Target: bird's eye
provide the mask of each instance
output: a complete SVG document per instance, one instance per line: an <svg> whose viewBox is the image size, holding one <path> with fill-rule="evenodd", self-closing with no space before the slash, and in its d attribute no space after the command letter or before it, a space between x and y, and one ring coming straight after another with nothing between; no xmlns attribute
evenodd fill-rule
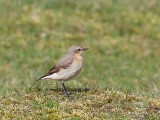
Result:
<svg viewBox="0 0 160 120"><path fill-rule="evenodd" d="M78 49L78 51L81 51L81 49Z"/></svg>

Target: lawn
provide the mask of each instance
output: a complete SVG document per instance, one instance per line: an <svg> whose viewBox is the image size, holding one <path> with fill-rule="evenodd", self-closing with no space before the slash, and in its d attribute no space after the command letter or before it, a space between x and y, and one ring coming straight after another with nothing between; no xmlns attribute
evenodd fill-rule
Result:
<svg viewBox="0 0 160 120"><path fill-rule="evenodd" d="M62 91L57 89L43 89L45 90L39 89L32 89L33 90L24 92L18 92L4 98L0 101L0 119L25 119L30 120L34 119L39 120L73 120L143 120L141 119L148 120L159 120L160 116L160 111L159 113L160 105L160 99L149 99L145 97L138 97L133 95L125 94L121 92L117 91L104 91L91 90L87 91L87 89L68 89L73 92L69 100L64 97Z"/></svg>
<svg viewBox="0 0 160 120"><path fill-rule="evenodd" d="M56 108L60 105L56 113L61 110L61 104L65 105L68 103L63 103L64 97L61 93L48 90L61 87L59 83L51 80L41 81L35 84L34 81L48 71L56 62L60 57L64 55L69 47L75 44L90 48L84 55L84 64L81 73L74 79L65 83L68 88L89 88L92 90L86 93L73 92L72 96L76 95L72 102L77 101L73 105L82 104L88 94L90 101L96 101L96 97L94 100L90 100L90 97L98 95L101 90L104 97L101 102L104 103L103 99L108 98L105 91L112 92L116 92L116 96L119 96L117 92L126 95L132 95L136 98L140 97L140 101L144 104L143 109L148 110L150 98L151 99L159 102L160 92L160 46L160 0L136 0L132 1L126 0L71 0L7 0L1 0L0 3L0 84L0 93L3 97L0 106L7 105L9 109L13 103L12 98L19 100L23 99L27 101L27 97L25 96L37 96L38 92L36 91L41 91L41 94L46 94L43 99L41 96L36 97L43 100L42 106L51 103L46 103L48 99L50 101L53 96L50 92L56 95L53 100L57 104ZM118 105L124 103L116 99L114 108L118 110L114 115L109 117L109 111L104 109L103 118L107 118L116 119L121 112L120 109L124 108ZM126 119L135 118L132 116L127 117L127 113L124 115L122 110L122 119ZM148 112L150 114L146 117L157 118L152 113ZM90 107L81 111L91 110L92 105L88 103ZM37 108L34 109L34 105L30 104L33 108L30 110L35 112ZM76 119L86 119L88 118L80 116ZM28 102L33 102L35 98L31 99L29 98ZM41 114L41 117L45 116L48 112ZM20 100L20 105L24 105ZM111 105L107 101L107 105ZM3 112L3 116L5 116L5 112ZM6 103L7 100L11 102ZM133 105L134 110L136 106ZM99 117L95 115L98 120ZM160 110L157 106L156 109ZM13 109L8 110L6 113ZM11 96L9 98L5 96ZM85 107L87 105L81 105Z"/></svg>

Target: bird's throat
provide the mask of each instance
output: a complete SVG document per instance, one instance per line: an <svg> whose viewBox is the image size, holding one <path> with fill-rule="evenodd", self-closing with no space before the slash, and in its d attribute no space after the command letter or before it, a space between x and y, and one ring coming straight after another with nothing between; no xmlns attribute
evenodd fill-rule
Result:
<svg viewBox="0 0 160 120"><path fill-rule="evenodd" d="M74 57L76 61L81 62L83 61L83 59L81 55L79 54L75 54Z"/></svg>

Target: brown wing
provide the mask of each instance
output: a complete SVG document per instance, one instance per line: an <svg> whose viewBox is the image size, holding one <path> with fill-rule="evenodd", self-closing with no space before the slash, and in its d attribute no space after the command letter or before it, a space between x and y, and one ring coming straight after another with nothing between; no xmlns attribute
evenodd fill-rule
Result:
<svg viewBox="0 0 160 120"><path fill-rule="evenodd" d="M59 69L54 66L49 70L49 72L44 75L37 80L43 79L42 78L50 75L59 71L61 69Z"/></svg>
<svg viewBox="0 0 160 120"><path fill-rule="evenodd" d="M60 59L55 66L52 67L49 71L49 72L44 75L37 80L43 79L42 78L50 75L56 73L61 69L65 69L71 65L74 59L73 56L69 55L66 55Z"/></svg>

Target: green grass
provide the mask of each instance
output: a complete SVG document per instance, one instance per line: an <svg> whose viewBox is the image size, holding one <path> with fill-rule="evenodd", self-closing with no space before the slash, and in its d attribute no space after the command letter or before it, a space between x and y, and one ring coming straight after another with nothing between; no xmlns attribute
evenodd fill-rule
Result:
<svg viewBox="0 0 160 120"><path fill-rule="evenodd" d="M118 91L102 91L92 90L88 91L83 89L79 90L70 89L72 92L70 100L66 99L61 91L62 90L44 90L35 88L27 92L18 92L12 95L7 96L0 101L0 106L3 106L0 110L0 118L5 119L45 119L50 120L54 119L77 120L86 119L91 120L96 119L125 120L135 119L138 120L143 119L154 120L159 120L160 99L149 99L145 97L138 97L134 95L126 94L122 93Z"/></svg>
<svg viewBox="0 0 160 120"><path fill-rule="evenodd" d="M88 87L100 90L109 90L120 91L127 94L133 94L139 96L145 96L155 98L160 97L159 93L160 91L160 54L159 56L160 50L160 17L159 13L160 9L160 0L136 0L132 1L126 0L79 0L22 0L24 1L18 0L1 0L0 3L0 81L0 93L5 96L14 94L14 91L24 91L28 90L35 80L48 71L56 62L59 58L65 54L67 50L71 45L75 44L90 48L91 49L84 54L84 64L81 74L71 81L65 84L69 87L79 88ZM38 83L42 88L56 88L56 82L49 80ZM48 106L52 106L52 103L48 103ZM33 93L28 93L30 97ZM60 96L55 99L61 99ZM120 116L118 112L116 116Z"/></svg>

